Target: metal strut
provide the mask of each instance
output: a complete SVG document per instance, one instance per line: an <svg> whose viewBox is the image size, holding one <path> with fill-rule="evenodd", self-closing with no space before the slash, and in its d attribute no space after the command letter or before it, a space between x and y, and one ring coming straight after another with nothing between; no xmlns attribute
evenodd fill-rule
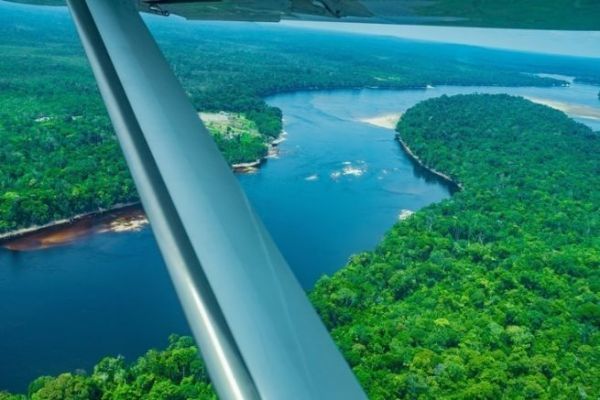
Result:
<svg viewBox="0 0 600 400"><path fill-rule="evenodd" d="M363 391L277 248L250 205L238 182L202 123L135 8L134 0L68 0L68 4L137 188L189 324L200 349L215 388L222 399L367 399Z"/></svg>

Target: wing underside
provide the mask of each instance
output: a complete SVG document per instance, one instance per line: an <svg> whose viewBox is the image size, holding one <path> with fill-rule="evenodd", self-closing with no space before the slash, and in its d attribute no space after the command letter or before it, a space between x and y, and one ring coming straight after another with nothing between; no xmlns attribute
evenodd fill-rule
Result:
<svg viewBox="0 0 600 400"><path fill-rule="evenodd" d="M320 20L346 22L359 22L393 24L412 24L512 28L571 30L600 30L600 2L593 0L523 0L516 2L508 2L492 0L292 0L132 0L141 11L164 15L174 14L193 20L218 20L275 22L283 20ZM65 0L9 0L21 3L44 5L65 5Z"/></svg>

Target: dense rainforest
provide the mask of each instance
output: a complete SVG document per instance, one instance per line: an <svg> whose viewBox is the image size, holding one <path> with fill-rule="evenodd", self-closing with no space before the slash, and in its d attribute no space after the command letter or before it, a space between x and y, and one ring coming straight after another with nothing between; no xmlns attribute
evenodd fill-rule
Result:
<svg viewBox="0 0 600 400"><path fill-rule="evenodd" d="M539 58L530 55L486 50L476 48L317 32L266 24L262 25L205 23L193 24L171 19L147 17L150 27L198 110L215 112L224 111L239 113L256 125L260 135L215 136L216 141L230 163L254 161L266 153L266 144L281 132L281 111L266 104L263 96L284 91L348 87L412 88L446 84L466 85L544 86L561 85L563 81L521 73L547 71L558 73L568 71L564 58ZM38 9L0 4L0 151L0 233L40 224L137 200L137 196L74 29L65 9ZM566 59L573 61L574 75L600 77L597 61ZM491 62L496 57L510 58L514 61L506 67Z"/></svg>
<svg viewBox="0 0 600 400"><path fill-rule="evenodd" d="M600 225L600 137L590 129L549 108L507 95L473 95L439 98L423 102L406 112L398 126L398 138L408 145L426 166L447 174L465 188L450 199L424 209L393 228L374 252L356 255L344 269L331 278L322 278L310 296L372 398L381 399L404 398L493 398L591 399L600 396Z"/></svg>
<svg viewBox="0 0 600 400"><path fill-rule="evenodd" d="M375 251L355 255L347 266L333 276L322 278L309 296L371 398L376 399L591 399L600 396L600 191L600 136L584 125L574 122L561 112L508 95L461 95L424 101L406 112L398 126L398 137L428 167L448 175L463 188L450 199L421 210L393 227ZM0 395L1 400L44 399L203 399L214 396L190 338L172 337L167 351L151 351L130 366L121 358L108 357L99 362L91 374L79 373L39 378L30 385L29 395Z"/></svg>
<svg viewBox="0 0 600 400"><path fill-rule="evenodd" d="M217 399L209 383L207 374L192 338L173 335L169 338L169 346L163 351L151 350L129 366L122 357L106 357L97 364L90 375L79 373L65 373L55 377L40 377L30 384L27 395L12 395L0 392L0 400L89 400L93 399L116 400L158 400Z"/></svg>
<svg viewBox="0 0 600 400"><path fill-rule="evenodd" d="M255 121L249 119L243 115L221 112L219 113L201 113L201 117L206 127L213 137L228 163L234 167L240 164L250 161L255 161L260 158L265 157L268 153L268 147L262 139L262 136Z"/></svg>

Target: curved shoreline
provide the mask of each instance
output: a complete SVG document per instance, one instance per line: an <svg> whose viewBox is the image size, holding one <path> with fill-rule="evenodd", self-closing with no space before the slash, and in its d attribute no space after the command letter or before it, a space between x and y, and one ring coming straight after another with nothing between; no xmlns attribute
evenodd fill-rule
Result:
<svg viewBox="0 0 600 400"><path fill-rule="evenodd" d="M464 186L460 183L454 180L449 176L428 166L413 152L405 141L401 138L400 134L396 133L396 139L405 153L410 157L408 158L417 165L438 178L453 188L455 189L452 192L464 190Z"/></svg>

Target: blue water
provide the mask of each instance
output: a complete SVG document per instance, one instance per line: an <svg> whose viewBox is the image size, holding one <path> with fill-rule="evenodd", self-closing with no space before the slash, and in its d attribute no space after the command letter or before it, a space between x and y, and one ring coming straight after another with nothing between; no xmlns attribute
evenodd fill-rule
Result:
<svg viewBox="0 0 600 400"><path fill-rule="evenodd" d="M280 157L268 161L259 173L240 176L240 181L302 284L308 288L323 274L331 274L344 265L350 254L373 248L393 223L402 209L415 210L448 197L449 189L436 180L426 180L415 175L413 164L400 149L394 138L394 131L358 122L355 115L362 106L376 115L390 110L381 109L369 97L377 98L377 93L365 92L339 92L306 92L276 96L268 102L284 110L285 129L288 133L287 139L281 146Z"/></svg>
<svg viewBox="0 0 600 400"><path fill-rule="evenodd" d="M133 357L143 353L145 348L163 345L169 334L175 332L187 332L186 324L150 230L126 234L105 234L88 237L72 245L25 253L0 252L0 370L0 389L25 390L28 381L39 375L90 367L104 354L122 354Z"/></svg>
<svg viewBox="0 0 600 400"><path fill-rule="evenodd" d="M297 93L273 96L268 102L283 109L288 140L281 144L279 158L269 160L256 175L240 175L240 181L302 284L308 289L322 274L329 274L342 267L351 254L373 248L395 221L402 209L415 210L448 197L448 187L416 170L393 139L394 131L359 122L361 118L402 111L421 100L438 95L477 92L506 92L598 107L596 86L574 85L567 88L456 88L448 87L411 91L382 91L370 90ZM80 369L88 369L103 356L121 354L132 360L152 347L163 347L170 333L189 333L187 326L150 230L146 229L140 232L103 234L85 238L68 246L23 253L0 250L0 388L24 391L28 383L36 376ZM583 117L579 120L600 130L600 121Z"/></svg>

